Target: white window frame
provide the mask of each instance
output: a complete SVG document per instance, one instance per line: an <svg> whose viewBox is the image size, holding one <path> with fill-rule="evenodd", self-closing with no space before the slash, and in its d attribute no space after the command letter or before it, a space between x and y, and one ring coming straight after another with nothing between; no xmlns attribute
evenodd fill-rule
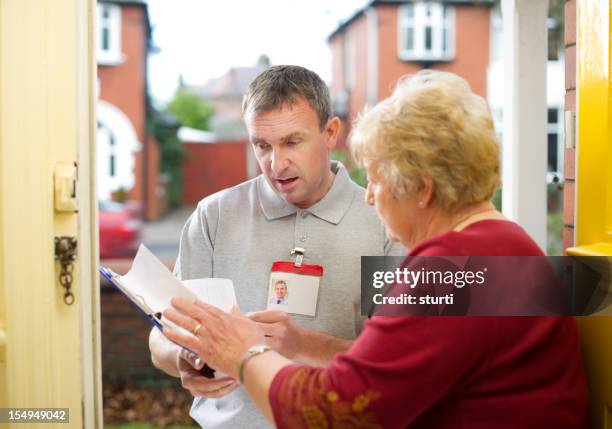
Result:
<svg viewBox="0 0 612 429"><path fill-rule="evenodd" d="M139 141L133 125L125 114L115 106L103 100L99 100L97 106L97 116L98 124L96 138L97 185L98 199L103 200L109 200L113 192L121 188L128 190L133 188L136 179L134 174L135 162L135 152L142 151L142 145ZM110 176L110 158L113 154L115 158L115 176ZM114 138L114 145L109 144L111 134Z"/></svg>
<svg viewBox="0 0 612 429"><path fill-rule="evenodd" d="M405 61L450 61L454 59L455 51L455 10L453 6L447 3L427 1L402 4L398 9L398 58ZM426 38L425 33L428 26L432 28L432 48L427 50L425 46ZM409 28L413 28L413 49L407 49L407 32ZM443 49L443 33L446 28L446 50ZM408 18L408 13L411 8L414 16ZM444 20L444 12L445 8L448 13ZM427 16L427 9L431 10L431 15Z"/></svg>
<svg viewBox="0 0 612 429"><path fill-rule="evenodd" d="M565 145L565 123L564 110L562 106L554 105L547 106L547 123L546 146L547 150L546 163L546 179L548 184L553 183L554 179L558 181L564 181ZM556 148L557 164L553 170L549 170L548 159L548 138L550 134L556 135ZM498 141L503 142L502 128L503 118L503 113L501 108L492 108L492 115ZM548 113L551 109L557 111L557 122L548 122ZM502 153L504 148L501 144Z"/></svg>
<svg viewBox="0 0 612 429"><path fill-rule="evenodd" d="M547 170L548 176L552 175L556 175L560 178L562 178L564 174L564 146L565 142L564 135L564 111L562 107L556 106L548 106L547 111ZM556 169L550 171L548 165L548 135L556 135L556 152L557 162ZM557 112L557 122L548 122L548 111L550 111L553 110Z"/></svg>
<svg viewBox="0 0 612 429"><path fill-rule="evenodd" d="M107 3L97 3L96 39L97 55L97 63L103 65L114 65L122 63L124 59L121 49L121 9L119 5ZM103 34L104 30L108 30L109 35L108 40L109 45L107 50L103 48ZM104 18L104 11L108 11L108 17Z"/></svg>

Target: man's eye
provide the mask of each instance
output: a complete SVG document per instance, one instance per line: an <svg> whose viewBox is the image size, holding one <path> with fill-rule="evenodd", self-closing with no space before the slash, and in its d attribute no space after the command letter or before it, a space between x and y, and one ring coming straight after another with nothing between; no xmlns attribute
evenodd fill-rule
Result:
<svg viewBox="0 0 612 429"><path fill-rule="evenodd" d="M265 143L257 143L256 142L255 147L260 150L265 150L269 148L269 145Z"/></svg>
<svg viewBox="0 0 612 429"><path fill-rule="evenodd" d="M294 146L300 143L301 142L297 141L291 140L292 141L287 141L287 145L290 146Z"/></svg>

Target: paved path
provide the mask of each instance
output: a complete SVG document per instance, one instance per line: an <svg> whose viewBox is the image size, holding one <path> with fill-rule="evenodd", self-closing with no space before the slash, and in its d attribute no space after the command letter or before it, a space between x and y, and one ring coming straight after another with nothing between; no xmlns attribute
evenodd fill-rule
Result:
<svg viewBox="0 0 612 429"><path fill-rule="evenodd" d="M184 207L172 211L163 218L154 222L147 222L143 224L142 239L143 243L159 258L164 262L173 264L177 257L181 230L186 221L193 211L194 207Z"/></svg>

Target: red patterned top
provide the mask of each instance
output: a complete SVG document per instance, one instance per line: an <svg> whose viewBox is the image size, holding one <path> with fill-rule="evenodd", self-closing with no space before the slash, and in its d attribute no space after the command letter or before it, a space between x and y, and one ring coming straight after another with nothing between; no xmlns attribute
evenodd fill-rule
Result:
<svg viewBox="0 0 612 429"><path fill-rule="evenodd" d="M559 428L570 429L587 427L587 393L577 329L573 318L551 317L385 317L379 316L367 321L363 332L347 352L339 354L331 365L324 369L293 365L283 368L275 377L270 388L269 398L277 428L457 428L481 429L498 428ZM462 231L442 234L423 242L411 251L410 256L463 256L543 255L538 247L518 225L506 221L486 220L472 224Z"/></svg>

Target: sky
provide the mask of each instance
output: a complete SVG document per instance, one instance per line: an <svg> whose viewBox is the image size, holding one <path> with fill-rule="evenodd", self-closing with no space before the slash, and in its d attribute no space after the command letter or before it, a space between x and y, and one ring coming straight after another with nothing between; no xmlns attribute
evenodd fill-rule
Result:
<svg viewBox="0 0 612 429"><path fill-rule="evenodd" d="M171 99L181 75L187 84L203 84L208 80L222 75L232 67L253 65L262 54L269 55L272 64L299 64L316 72L328 83L331 79L331 56L326 41L327 36L343 21L368 2L367 0L187 0L147 0L153 32L153 41L160 51L149 58L150 89L156 104L160 105Z"/></svg>

